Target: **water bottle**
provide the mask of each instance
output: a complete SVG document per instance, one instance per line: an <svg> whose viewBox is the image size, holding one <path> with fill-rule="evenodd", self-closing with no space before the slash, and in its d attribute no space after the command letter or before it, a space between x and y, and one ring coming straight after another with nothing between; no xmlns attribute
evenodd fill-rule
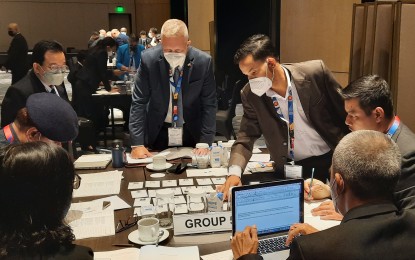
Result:
<svg viewBox="0 0 415 260"><path fill-rule="evenodd" d="M114 140L112 150L112 164L113 168L119 168L124 167L125 157L125 149L124 149L122 140Z"/></svg>
<svg viewBox="0 0 415 260"><path fill-rule="evenodd" d="M221 147L218 146L214 143L213 142L210 156L210 163L212 168L217 168L221 167L221 161L222 151Z"/></svg>

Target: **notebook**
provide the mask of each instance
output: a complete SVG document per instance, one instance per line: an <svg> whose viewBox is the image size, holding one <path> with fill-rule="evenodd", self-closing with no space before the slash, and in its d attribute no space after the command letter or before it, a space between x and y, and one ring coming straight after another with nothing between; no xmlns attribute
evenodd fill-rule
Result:
<svg viewBox="0 0 415 260"><path fill-rule="evenodd" d="M289 248L285 247L285 242L290 226L295 223L304 223L304 198L303 179L293 179L281 181L264 183L255 185L232 187L232 215L233 235L238 231L243 231L246 226L256 225L258 230L259 248L258 252L265 260L270 259L286 259L289 255ZM281 242L281 246L276 245Z"/></svg>
<svg viewBox="0 0 415 260"><path fill-rule="evenodd" d="M75 170L76 169L105 169L108 165L112 159L112 155L110 154L91 154L89 155L83 155L78 158L74 163Z"/></svg>

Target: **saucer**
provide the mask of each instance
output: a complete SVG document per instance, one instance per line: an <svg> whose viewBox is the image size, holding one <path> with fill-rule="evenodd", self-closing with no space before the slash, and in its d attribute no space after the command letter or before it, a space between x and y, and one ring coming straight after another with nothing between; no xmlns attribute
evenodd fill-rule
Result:
<svg viewBox="0 0 415 260"><path fill-rule="evenodd" d="M153 171L164 171L171 167L173 165L170 163L166 162L165 167L166 168L158 169L154 169L153 163L151 163L147 165L146 166L147 169Z"/></svg>
<svg viewBox="0 0 415 260"><path fill-rule="evenodd" d="M136 231L131 232L128 236L129 241L136 244L141 245L148 245L155 244L156 241L141 241L139 237L139 234L138 230L134 230ZM169 232L167 229L161 228L160 229L160 230L164 230L164 232L162 236L160 237L159 242L159 243L165 240L169 237Z"/></svg>

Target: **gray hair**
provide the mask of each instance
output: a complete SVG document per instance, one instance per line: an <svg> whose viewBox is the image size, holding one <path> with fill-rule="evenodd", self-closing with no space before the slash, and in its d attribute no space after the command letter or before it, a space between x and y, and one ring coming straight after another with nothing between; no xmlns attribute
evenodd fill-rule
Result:
<svg viewBox="0 0 415 260"><path fill-rule="evenodd" d="M398 147L394 141L381 132L369 130L355 131L345 136L339 143L334 152L332 162L332 167L333 173L337 173L341 174L345 182L352 191L354 195L362 199L375 198L391 198L400 175L401 165L401 156Z"/></svg>
<svg viewBox="0 0 415 260"><path fill-rule="evenodd" d="M161 29L161 37L177 37L184 36L187 40L188 38L188 29L186 25L183 21L176 19L168 19L163 25Z"/></svg>

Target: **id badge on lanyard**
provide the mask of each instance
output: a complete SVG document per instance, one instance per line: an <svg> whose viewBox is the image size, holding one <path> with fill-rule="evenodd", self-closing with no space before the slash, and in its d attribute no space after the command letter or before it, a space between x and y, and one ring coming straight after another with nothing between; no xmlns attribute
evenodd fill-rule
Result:
<svg viewBox="0 0 415 260"><path fill-rule="evenodd" d="M172 79L174 78L172 76L170 80L171 87L172 85L175 89L174 93L172 93L172 127L168 127L168 146L182 146L183 144L183 128L177 126L177 123L179 119L179 109L178 102L179 96L181 89L181 87L183 72L181 70L180 75L176 85Z"/></svg>

